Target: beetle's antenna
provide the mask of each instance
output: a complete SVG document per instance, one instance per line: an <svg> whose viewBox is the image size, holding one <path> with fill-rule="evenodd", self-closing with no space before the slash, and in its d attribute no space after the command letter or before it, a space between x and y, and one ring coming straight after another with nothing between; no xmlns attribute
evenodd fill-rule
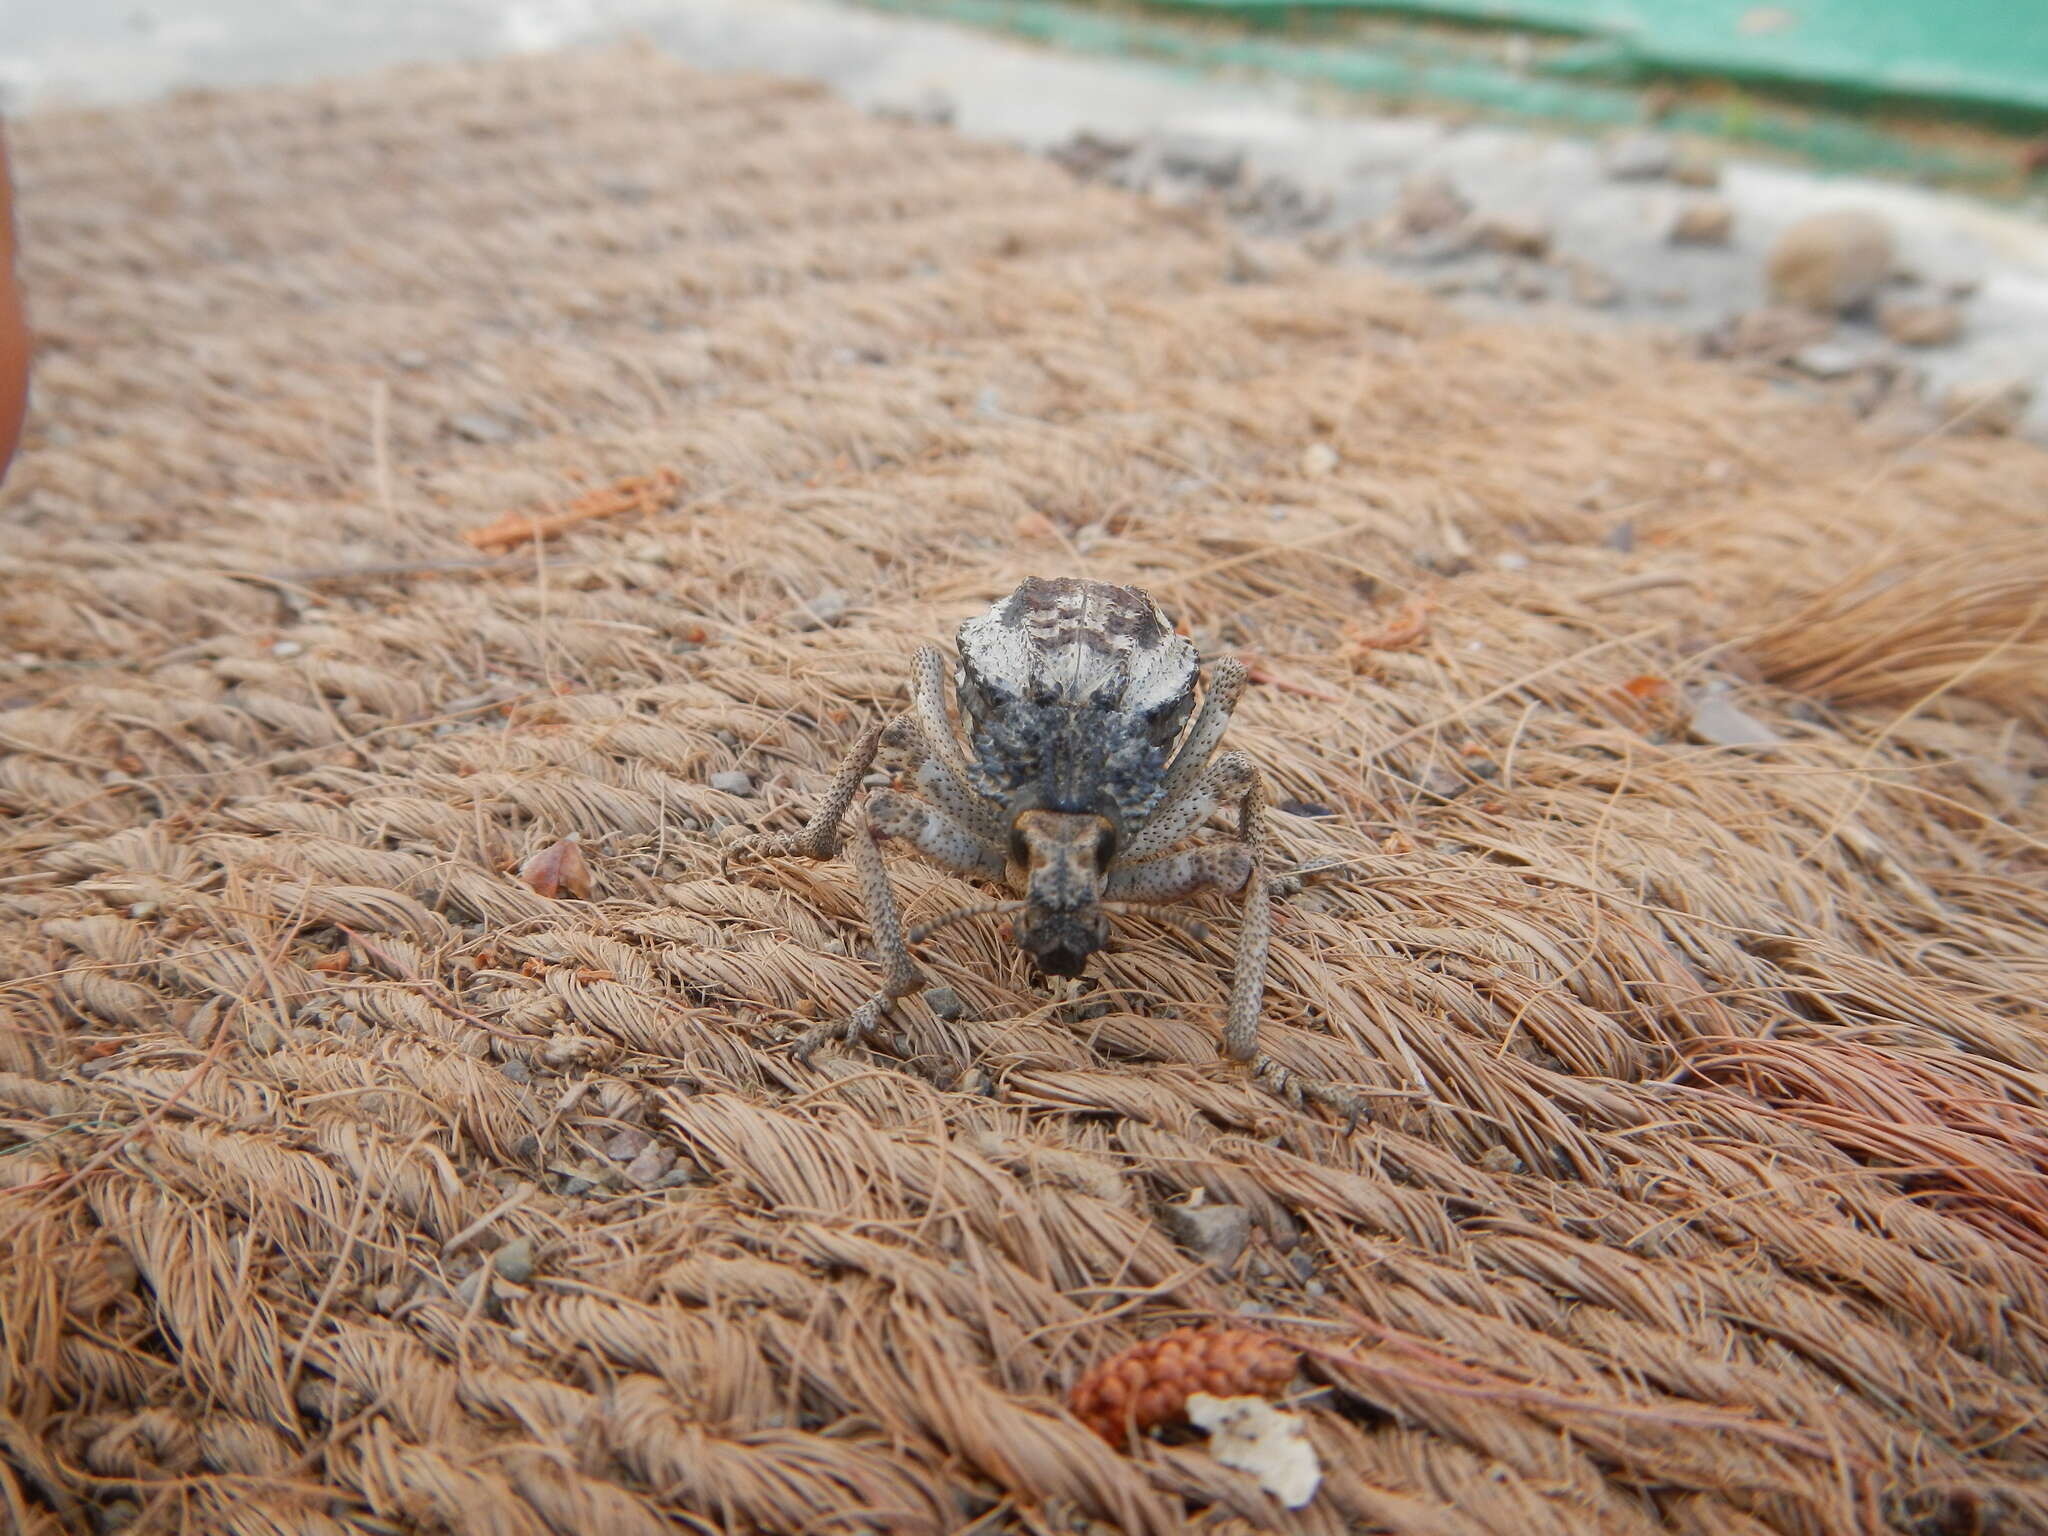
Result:
<svg viewBox="0 0 2048 1536"><path fill-rule="evenodd" d="M980 917L1004 915L1023 910L1025 903L1019 899L971 905L953 909L911 929L907 936L907 942L914 944L919 943L940 929Z"/></svg>
<svg viewBox="0 0 2048 1536"><path fill-rule="evenodd" d="M1175 928L1191 939L1201 941L1207 939L1209 930L1201 920L1164 904L1122 900L1104 900L1098 904L1103 910L1120 915L1138 915L1148 917Z"/></svg>

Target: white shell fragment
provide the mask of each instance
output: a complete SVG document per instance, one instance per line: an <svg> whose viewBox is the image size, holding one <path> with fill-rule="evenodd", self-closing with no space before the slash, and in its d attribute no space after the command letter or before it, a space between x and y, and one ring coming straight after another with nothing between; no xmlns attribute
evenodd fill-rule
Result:
<svg viewBox="0 0 2048 1536"><path fill-rule="evenodd" d="M1189 1396L1186 1410L1189 1421L1209 1434L1211 1453L1221 1464L1252 1475L1262 1488L1291 1509L1305 1507L1319 1487L1323 1470L1298 1415L1283 1411L1257 1395L1223 1398L1201 1392Z"/></svg>

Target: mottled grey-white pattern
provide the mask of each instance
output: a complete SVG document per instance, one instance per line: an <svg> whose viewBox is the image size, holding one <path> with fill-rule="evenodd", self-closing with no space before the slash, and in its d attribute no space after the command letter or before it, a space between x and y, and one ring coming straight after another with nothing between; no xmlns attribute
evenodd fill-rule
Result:
<svg viewBox="0 0 2048 1536"><path fill-rule="evenodd" d="M977 789L1016 811L1035 808L1104 815L1126 836L1143 822L1163 795L1168 753L1193 707L1199 658L1150 597L1136 588L1065 578L1030 578L1008 598L959 627L958 697L972 749L969 773Z"/></svg>

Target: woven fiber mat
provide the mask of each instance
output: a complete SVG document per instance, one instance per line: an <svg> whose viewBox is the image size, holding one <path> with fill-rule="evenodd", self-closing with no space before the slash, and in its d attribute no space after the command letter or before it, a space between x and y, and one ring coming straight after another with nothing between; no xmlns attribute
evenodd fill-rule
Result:
<svg viewBox="0 0 2048 1536"><path fill-rule="evenodd" d="M2005 439L1880 440L1838 411L1647 339L1466 323L1405 287L1233 239L1202 210L1162 210L935 128L867 118L800 85L704 75L628 50L19 123L25 271L40 344L36 415L4 497L0 720L0 1506L22 1532L388 1533L1345 1530L1464 1535L2048 1530L2048 827L2035 789L2048 715L2048 460ZM1049 995L992 923L946 929L924 951L958 1007L905 1006L893 1048L789 1049L875 984L850 869L785 860L720 870L736 829L796 826L863 725L903 700L909 654L1033 573L1133 580L1258 678L1229 736L1270 778L1279 864L1336 865L1280 910L1263 1040L1291 1068L1372 1096L1357 1126L1271 1096L1216 1059L1236 919L1205 901L1206 937L1134 919L1083 996ZM1327 1477L1292 1513L1186 1432L1113 1450L1063 1404L1084 1369L1179 1323L1253 1322L1309 1350L1295 1393ZM980 893L904 858L895 864L912 922ZM592 881L545 897L517 871L573 833ZM593 515L538 545L523 519Z"/></svg>

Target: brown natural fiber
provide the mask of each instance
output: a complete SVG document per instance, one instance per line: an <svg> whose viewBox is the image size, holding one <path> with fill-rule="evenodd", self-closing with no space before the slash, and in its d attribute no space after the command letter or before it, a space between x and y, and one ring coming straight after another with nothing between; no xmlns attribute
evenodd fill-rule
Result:
<svg viewBox="0 0 2048 1536"><path fill-rule="evenodd" d="M1874 441L1836 413L1652 341L1464 324L1408 289L1278 252L1243 262L1222 230L929 127L867 119L808 90L611 52L21 123L25 270L41 346L36 418L5 495L0 579L0 1508L19 1530L274 1533L1203 1529L1439 1533L2030 1531L2048 1529L2048 826L2041 805L2048 461L2005 440ZM794 826L862 725L900 700L909 653L1028 574L1076 572L1145 584L1212 653L1243 653L1261 670L1231 737L1270 777L1281 855L1326 872L1280 910L1264 1041L1278 1059L1384 1106L1355 1129L1271 1099L1215 1056L1235 922L1219 902L1204 937L1136 920L1085 999L1049 997L997 931L959 924L924 949L962 1017L905 1008L901 1058L787 1047L873 986L851 871L791 862L720 873L733 825ZM1085 1369L1171 1327L1240 1323L1302 1350L1324 1489L1292 1514L1192 1443L1111 1449L1063 1405ZM479 564L464 535L668 472L667 490ZM1249 1215L1242 1252L1180 1248L1164 1216L1193 1194ZM975 898L965 881L901 864L910 923Z"/></svg>

